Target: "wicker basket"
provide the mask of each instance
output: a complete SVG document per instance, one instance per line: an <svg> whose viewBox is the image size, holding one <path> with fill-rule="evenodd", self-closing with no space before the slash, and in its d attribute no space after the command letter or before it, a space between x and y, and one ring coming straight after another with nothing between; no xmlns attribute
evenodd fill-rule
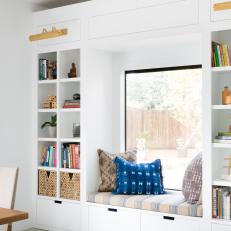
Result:
<svg viewBox="0 0 231 231"><path fill-rule="evenodd" d="M57 173L54 171L38 170L38 194L40 195L52 197L56 197L57 183Z"/></svg>
<svg viewBox="0 0 231 231"><path fill-rule="evenodd" d="M76 173L69 173L61 172L60 175L60 181L61 185L60 190L60 194L61 198L69 199L74 200L80 200L80 174Z"/></svg>

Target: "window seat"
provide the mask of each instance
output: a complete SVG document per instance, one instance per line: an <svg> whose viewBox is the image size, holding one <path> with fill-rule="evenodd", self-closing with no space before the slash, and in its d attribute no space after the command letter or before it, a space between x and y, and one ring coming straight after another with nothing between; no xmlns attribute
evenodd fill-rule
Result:
<svg viewBox="0 0 231 231"><path fill-rule="evenodd" d="M175 214L185 216L198 217L202 217L203 212L201 203L194 204L190 204L185 201L184 197L181 192L171 191L167 191L167 193L163 195L116 195L109 192L102 192L90 193L88 196L88 202L100 204L108 205L138 209L146 210L164 213Z"/></svg>

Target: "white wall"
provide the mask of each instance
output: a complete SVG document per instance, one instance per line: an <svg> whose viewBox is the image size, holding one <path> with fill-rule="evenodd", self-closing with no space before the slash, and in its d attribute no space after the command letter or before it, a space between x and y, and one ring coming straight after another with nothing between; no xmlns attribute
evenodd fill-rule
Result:
<svg viewBox="0 0 231 231"><path fill-rule="evenodd" d="M137 47L132 48L132 45L131 50L123 53L114 54L113 59L113 75L112 90L113 88L112 97L112 115L113 127L112 131L113 151L122 151L124 148L124 71L129 70L145 69L156 68L178 66L191 65L202 64L201 41L201 36L197 34L190 35L177 37L169 37L162 39L155 40L151 39L147 41L140 44L136 41Z"/></svg>
<svg viewBox="0 0 231 231"><path fill-rule="evenodd" d="M31 190L32 186L31 171L31 155L32 157L31 146L32 141L31 138L32 134L31 123L32 125L31 116L32 105L31 96L31 60L30 56L31 50L28 40L28 36L31 30L32 17L30 6L22 1L14 0L0 0L0 26L1 30L0 37L0 76L1 81L0 86L0 103L1 107L0 118L0 143L1 147L0 156L0 166L16 166L20 168L15 208L31 212L32 200ZM19 222L14 226L15 230L22 230L30 226L30 220L23 222Z"/></svg>

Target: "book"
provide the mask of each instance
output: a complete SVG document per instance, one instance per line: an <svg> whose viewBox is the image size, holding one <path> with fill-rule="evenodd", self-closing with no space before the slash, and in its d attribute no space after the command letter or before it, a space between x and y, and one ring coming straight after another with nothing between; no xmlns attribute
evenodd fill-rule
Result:
<svg viewBox="0 0 231 231"><path fill-rule="evenodd" d="M224 140L231 140L231 136L216 136L215 139Z"/></svg>
<svg viewBox="0 0 231 231"><path fill-rule="evenodd" d="M218 136L231 136L231 132L218 132Z"/></svg>
<svg viewBox="0 0 231 231"><path fill-rule="evenodd" d="M212 44L212 55L211 53L212 61L212 65L213 67L230 66L231 63L230 58L230 49L228 45L227 44L219 43L213 41Z"/></svg>
<svg viewBox="0 0 231 231"><path fill-rule="evenodd" d="M62 157L61 163L63 168L78 169L80 168L80 145L75 143L67 143L62 145L61 154L61 159Z"/></svg>

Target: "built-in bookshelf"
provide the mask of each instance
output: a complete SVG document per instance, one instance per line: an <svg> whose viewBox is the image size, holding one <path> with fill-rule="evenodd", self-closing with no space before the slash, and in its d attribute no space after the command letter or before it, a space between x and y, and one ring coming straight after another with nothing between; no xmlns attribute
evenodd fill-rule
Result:
<svg viewBox="0 0 231 231"><path fill-rule="evenodd" d="M231 30L225 31L214 31L211 35L212 54L211 63L212 63L211 72L212 108L211 106L212 118L212 159L212 185L211 189L212 193L212 207L211 216L214 223L222 224L231 223L231 177L229 168L231 163L231 124L231 102L224 101L226 96L223 92L225 87L231 88L231 54L230 50L231 46Z"/></svg>
<svg viewBox="0 0 231 231"><path fill-rule="evenodd" d="M80 135L81 121L81 90L80 49L70 49L72 50L55 51L38 54L37 96L37 148L36 152L37 158L37 167L38 179L37 183L38 187L37 194L37 198L44 198L54 200L79 202L80 198L81 164L81 139ZM42 127L45 122L51 122L46 124Z"/></svg>

